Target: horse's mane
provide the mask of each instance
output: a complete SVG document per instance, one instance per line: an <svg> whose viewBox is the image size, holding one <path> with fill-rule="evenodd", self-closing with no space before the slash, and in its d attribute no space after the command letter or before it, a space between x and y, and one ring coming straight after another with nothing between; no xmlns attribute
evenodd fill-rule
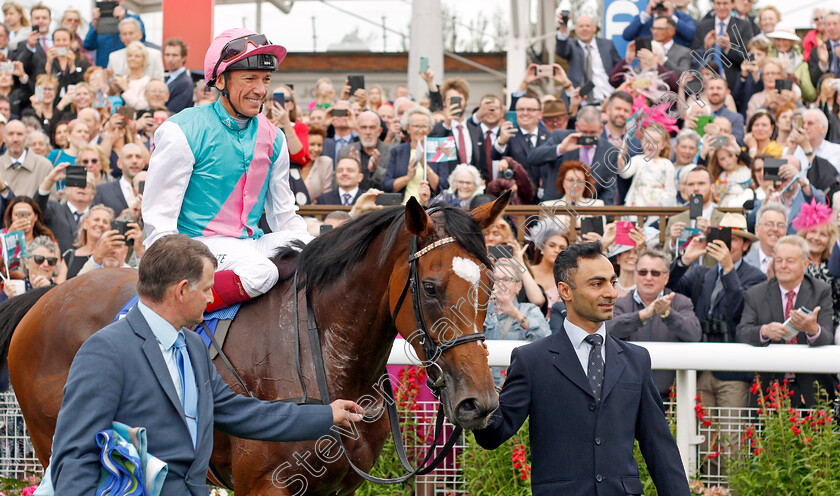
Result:
<svg viewBox="0 0 840 496"><path fill-rule="evenodd" d="M276 264L285 259L297 257L297 270L304 275L307 292L314 288L320 288L339 280L361 260L374 240L387 230L385 239L379 255L380 262L384 262L401 235L409 236L403 228L405 209L402 205L378 210L350 220L338 228L329 231L316 238L300 251L300 245L283 247L278 250L273 259ZM434 205L443 215L444 221L443 228L456 242L488 267L493 267L487 255L481 228L464 210L446 205ZM293 272L285 276L284 280L291 279ZM305 281L298 280L301 286Z"/></svg>

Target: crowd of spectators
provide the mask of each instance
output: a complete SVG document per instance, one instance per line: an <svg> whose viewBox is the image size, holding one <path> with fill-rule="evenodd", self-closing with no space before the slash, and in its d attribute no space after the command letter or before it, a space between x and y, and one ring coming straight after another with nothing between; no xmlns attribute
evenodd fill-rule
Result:
<svg viewBox="0 0 840 496"><path fill-rule="evenodd" d="M403 84L391 96L379 85L351 89L349 81L317 80L313 102L299 102L291 85L275 82L266 96L264 115L285 134L291 162L290 185L297 203L352 206L351 213L335 212L322 223L329 229L376 207L379 194L388 193L400 204L415 196L425 206L439 201L466 210L511 190L513 205L539 205L543 216L537 223L506 216L485 232L488 249L497 262L497 284L485 324L489 338L536 340L560 329L565 312L551 270L558 253L581 240L601 240L618 273L616 314L609 331L621 339L655 341L833 344L840 319L840 249L837 217L840 179L840 12L815 9L814 26L802 39L773 6L754 11L751 0L714 0L712 10L698 19L688 14L686 0L651 2L624 30L628 48L620 54L589 15L557 16L556 53L563 62L528 66L521 84L506 94L473 95L468 81L456 77L437 84L432 70L422 73L428 92L412 96ZM103 16L94 8L84 37L78 32L84 16L73 7L58 15L40 3L27 10L14 1L3 4L4 23L0 24L0 207L4 232L23 231L29 256L2 289L1 300L102 267L134 267L143 255L141 205L149 157L155 148L155 129L170 116L187 107L212 103L220 93L193 79L185 64L187 45L175 37L158 47L146 42L143 21L120 2L113 14L118 28L97 30ZM705 371L697 382L706 406L741 407L749 404L749 374ZM661 225L657 217L635 225L626 219L574 215L574 206L692 206ZM836 377L785 374L801 405L814 403L814 378L834 395ZM430 138L450 138L455 151L444 161L430 161L425 147ZM86 168L86 186L65 185L69 165ZM656 103L674 91L685 104L675 112ZM656 374L661 395L667 396L674 374ZM322 222L310 218L313 234L318 235Z"/></svg>

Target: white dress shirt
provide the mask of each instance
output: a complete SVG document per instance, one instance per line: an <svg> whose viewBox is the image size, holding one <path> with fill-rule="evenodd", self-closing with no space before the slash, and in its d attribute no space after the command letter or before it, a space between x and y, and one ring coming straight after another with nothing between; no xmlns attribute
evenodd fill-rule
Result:
<svg viewBox="0 0 840 496"><path fill-rule="evenodd" d="M349 204L353 204L352 203L359 191L359 187L357 185L354 189L350 190L346 190L340 187L338 188L339 192L339 200L343 203L343 194L349 194L350 196L349 200Z"/></svg>
<svg viewBox="0 0 840 496"><path fill-rule="evenodd" d="M468 126L468 119L464 117L464 121L458 122L453 119L451 122L451 130L455 140L456 148L460 142L460 133L463 133L463 137L465 148L464 153L468 164L472 162L472 142Z"/></svg>
<svg viewBox="0 0 840 496"><path fill-rule="evenodd" d="M609 75L606 71L595 38L590 41L591 48L592 64L592 75L594 86L592 96L595 102L600 102L606 100L615 90L609 82ZM569 32L563 33L558 31L556 36L558 40L565 40L569 39ZM579 40L575 40L586 55L586 44ZM614 68L610 67L610 71Z"/></svg>
<svg viewBox="0 0 840 496"><path fill-rule="evenodd" d="M588 378L588 371L589 355L592 347L593 346L584 340L590 334L567 319L564 322L564 328L580 363L584 373ZM606 365L606 353L605 355L607 337L606 326L604 322L595 333L602 336L604 343L601 348L602 359Z"/></svg>
<svg viewBox="0 0 840 496"><path fill-rule="evenodd" d="M136 201L136 197L134 193L133 187L124 176L121 176L119 180L120 188L129 208L130 208L134 205ZM119 216L120 212L115 212L115 216Z"/></svg>

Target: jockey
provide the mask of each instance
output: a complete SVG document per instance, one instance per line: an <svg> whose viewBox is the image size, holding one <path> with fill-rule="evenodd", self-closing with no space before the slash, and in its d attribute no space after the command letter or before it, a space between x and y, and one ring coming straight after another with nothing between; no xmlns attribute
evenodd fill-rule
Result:
<svg viewBox="0 0 840 496"><path fill-rule="evenodd" d="M280 247L294 240L311 241L305 221L295 212L295 204L289 181L289 155L285 137L261 112L269 87L271 74L287 54L284 47L270 43L265 36L246 29L228 29L214 39L205 56L204 72L208 87L215 86L221 93L221 98L212 104L186 109L166 120L155 133L155 150L151 156L142 207L147 236L145 243L147 247L163 236L181 232L206 244L219 260L213 290L214 301L207 308L208 312L244 301L265 293L278 281L278 269L268 258ZM264 209L271 233L265 233L257 226Z"/></svg>

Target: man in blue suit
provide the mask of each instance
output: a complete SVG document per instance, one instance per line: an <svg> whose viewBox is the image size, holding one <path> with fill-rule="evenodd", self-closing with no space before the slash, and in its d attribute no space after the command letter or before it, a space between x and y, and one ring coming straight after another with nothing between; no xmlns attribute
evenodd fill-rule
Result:
<svg viewBox="0 0 840 496"><path fill-rule="evenodd" d="M169 91L169 99L166 104L169 111L175 114L186 108L193 106L193 84L191 75L185 66L187 53L187 46L185 42L179 38L170 38L163 44L163 55L166 68L169 72L165 77L165 81Z"/></svg>
<svg viewBox="0 0 840 496"><path fill-rule="evenodd" d="M486 449L494 449L516 433L529 416L532 463L532 491L534 496L566 494L580 496L642 494L643 490L633 453L634 439L638 442L659 494L689 496L688 482L651 373L649 355L645 349L616 339L607 333L604 322L612 318L617 295L614 285L617 277L599 242L573 244L558 255L554 265L554 278L567 311L563 329L540 341L515 349L500 397L500 406L485 429L473 431L477 442Z"/></svg>
<svg viewBox="0 0 840 496"><path fill-rule="evenodd" d="M609 82L609 76L616 65L622 60L615 48L612 41L595 37L597 28L591 16L583 15L576 20L575 31L576 39L570 40L568 26L561 21L560 27L557 33L556 54L568 61L568 76L575 88L581 88L585 82L592 81L595 87L590 95L590 103L600 103L607 99L614 89Z"/></svg>
<svg viewBox="0 0 840 496"><path fill-rule="evenodd" d="M330 405L297 405L281 402L271 403L233 393L217 372L199 336L182 328L201 322L206 305L213 300L212 289L216 258L205 245L182 234L175 234L160 239L151 246L141 261L137 286L140 302L121 320L97 332L84 343L74 358L64 390L63 403L57 419L50 468L57 495L95 495L100 471L99 450L95 438L96 433L110 428L113 421L146 428L149 452L168 464L168 471L161 496L207 496L209 488L205 481L212 449L214 428L245 438L275 441L312 440L329 433L331 425L360 421L362 410L351 401L337 400Z"/></svg>
<svg viewBox="0 0 840 496"><path fill-rule="evenodd" d="M527 164L528 154L547 140L548 134L547 128L541 123L542 113L542 105L538 97L532 93L526 93L517 99L515 109L517 116L517 126L506 120L501 124L498 141L491 150L491 157L495 162L506 156L521 164ZM540 177L538 168L525 167L533 184L538 184ZM492 179L498 179L498 173L495 169Z"/></svg>
<svg viewBox="0 0 840 496"><path fill-rule="evenodd" d="M678 44L684 47L690 47L694 38L696 27L696 22L688 13L675 10L673 4L669 1L649 0L646 9L635 16L622 33L622 38L627 41L632 41L641 37L652 37L652 30L654 20L660 17L666 17L674 19L676 23L676 31L674 37L674 41ZM660 9L656 11L653 10L655 5L661 5Z"/></svg>

